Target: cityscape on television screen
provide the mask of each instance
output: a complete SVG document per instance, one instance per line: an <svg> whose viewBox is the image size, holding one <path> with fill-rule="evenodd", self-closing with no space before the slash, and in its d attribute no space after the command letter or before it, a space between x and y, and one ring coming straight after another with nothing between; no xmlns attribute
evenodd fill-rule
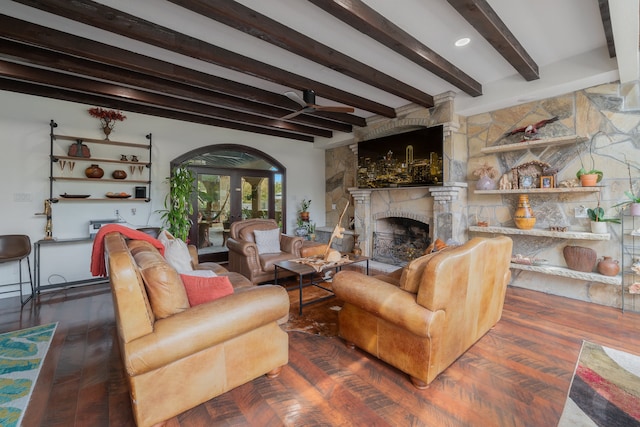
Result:
<svg viewBox="0 0 640 427"><path fill-rule="evenodd" d="M374 140L358 143L358 171L357 180L359 188L376 188L410 186L442 185L443 174L442 155L442 126L400 134L392 135Z"/></svg>

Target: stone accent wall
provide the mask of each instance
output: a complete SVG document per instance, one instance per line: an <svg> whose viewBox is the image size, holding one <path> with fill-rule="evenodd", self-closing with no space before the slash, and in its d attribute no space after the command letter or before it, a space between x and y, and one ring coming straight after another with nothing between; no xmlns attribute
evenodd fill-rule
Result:
<svg viewBox="0 0 640 427"><path fill-rule="evenodd" d="M477 195L473 192L478 178L472 172L485 163L503 173L520 164L538 160L549 164L558 171L557 180L569 182L576 178L575 174L583 164L586 169L594 167L604 172L600 193L529 194L529 199L537 219L535 228L547 229L551 226L568 226L570 231L590 231L589 219L575 217L575 209L580 207L595 208L599 203L610 217L619 215L613 205L625 200L624 191L629 189L628 164L631 169L635 193L639 192L638 178L640 174L640 140L639 135L640 107L637 82L632 84L607 84L552 98L473 116L467 118L467 132L469 148L467 179L469 186L469 225L475 225L478 218L488 219L491 226L514 227L513 217L518 195ZM621 286L570 279L513 269L513 285L611 306L621 307ZM610 241L594 242L546 237L514 236L514 253L545 259L552 265L566 266L561 250L567 245L587 246L595 249L599 257L607 255L619 260L621 256L620 225L609 224ZM485 147L519 142L523 134L504 137L505 132L558 115L559 120L540 129L540 138L574 135L589 137L585 143L483 155L480 150ZM634 295L625 294L625 305L634 304Z"/></svg>

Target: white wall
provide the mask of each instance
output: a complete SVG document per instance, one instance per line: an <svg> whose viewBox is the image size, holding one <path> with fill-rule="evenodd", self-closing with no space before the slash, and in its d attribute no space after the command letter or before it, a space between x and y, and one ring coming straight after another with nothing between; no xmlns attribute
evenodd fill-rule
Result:
<svg viewBox="0 0 640 427"><path fill-rule="evenodd" d="M145 135L151 132L153 136L151 203L114 201L89 203L60 203L53 205L53 233L55 238L62 239L88 236L88 220L114 218L114 209L119 209L121 217L132 226L156 226L162 224L156 210L162 209L167 187L165 179L169 174L169 162L184 153L203 146L218 144L238 144L253 147L279 160L287 169L287 230L292 233L301 199L323 200L325 191L324 164L324 151L317 149L310 143L148 116L124 111L127 120L117 123L110 140L146 143ZM33 242L44 237L45 218L34 214L43 211L44 200L49 197L49 122L52 118L58 125L56 134L99 138L103 137L98 120L90 116L86 110L96 105L80 104L0 91L0 198L3 207L0 213L0 234L28 234ZM87 243L42 248L42 284L79 280L90 277L89 264L91 245ZM86 194L82 185L90 185L94 194L111 191L133 191L133 183L130 188L102 183L80 183L62 187L57 182L54 186L54 197L64 192ZM17 266L0 264L0 285L17 281ZM324 206L317 204L311 207L311 215L319 226L325 222ZM117 155L122 149L91 145L92 156L96 150ZM56 141L59 150L66 150L70 141ZM104 164L105 177L116 165ZM75 173L84 168L77 162ZM136 214L132 215L131 208L136 208ZM0 297L14 295L1 293Z"/></svg>

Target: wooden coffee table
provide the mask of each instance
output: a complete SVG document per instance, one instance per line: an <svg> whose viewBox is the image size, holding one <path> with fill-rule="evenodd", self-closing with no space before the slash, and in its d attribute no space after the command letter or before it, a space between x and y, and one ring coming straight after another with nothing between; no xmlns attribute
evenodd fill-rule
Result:
<svg viewBox="0 0 640 427"><path fill-rule="evenodd" d="M319 271L306 264L293 261L282 261L274 263L274 279L275 285L278 285L278 270L281 269L292 273L298 277L299 295L299 314L301 315L304 306L323 301L334 296L333 291L321 285L322 281L314 281L313 275L317 274L321 274L329 270L340 271L343 267L357 263L366 262L366 274L369 275L369 257L363 256L357 256L351 253L342 253L343 256L348 255L348 261L342 263L338 265L330 265ZM314 286L330 292L331 295L315 299L309 302L303 303L302 292L304 287ZM308 275L310 279L308 283L304 283L303 278Z"/></svg>

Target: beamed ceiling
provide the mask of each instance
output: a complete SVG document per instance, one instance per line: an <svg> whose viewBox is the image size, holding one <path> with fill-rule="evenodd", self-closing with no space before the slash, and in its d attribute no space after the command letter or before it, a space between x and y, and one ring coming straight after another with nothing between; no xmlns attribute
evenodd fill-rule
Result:
<svg viewBox="0 0 640 427"><path fill-rule="evenodd" d="M395 117L399 108L409 105L432 107L435 95L453 91L456 95L456 109L463 113L475 113L563 93L590 85L617 80L638 80L638 0L332 0L135 0L4 0L0 18L0 89L132 112L310 142L348 134L372 117ZM307 102L326 107L353 107L353 113L310 108L290 119L281 120L304 107L284 94L292 91L301 99L305 90L313 90L316 96ZM463 37L471 38L468 46L454 47L454 42Z"/></svg>

